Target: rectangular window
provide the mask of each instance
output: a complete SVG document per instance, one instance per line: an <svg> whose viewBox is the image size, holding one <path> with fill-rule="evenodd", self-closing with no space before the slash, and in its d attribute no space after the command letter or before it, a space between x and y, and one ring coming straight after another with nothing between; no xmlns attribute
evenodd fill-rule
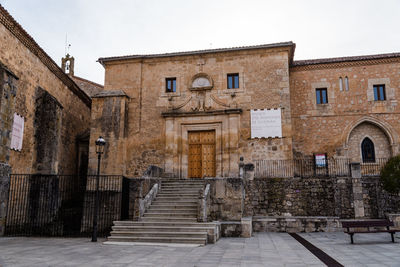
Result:
<svg viewBox="0 0 400 267"><path fill-rule="evenodd" d="M237 73L233 73L235 74L227 74L227 87L228 89L232 89L239 88L239 74Z"/></svg>
<svg viewBox="0 0 400 267"><path fill-rule="evenodd" d="M327 88L317 88L316 91L316 98L317 104L324 104L328 103Z"/></svg>
<svg viewBox="0 0 400 267"><path fill-rule="evenodd" d="M385 85L383 84L381 85L373 85L374 96L374 100L377 101L382 101L386 100L385 87Z"/></svg>
<svg viewBox="0 0 400 267"><path fill-rule="evenodd" d="M175 77L173 78L166 78L166 90L167 94L169 92L176 92L176 79Z"/></svg>

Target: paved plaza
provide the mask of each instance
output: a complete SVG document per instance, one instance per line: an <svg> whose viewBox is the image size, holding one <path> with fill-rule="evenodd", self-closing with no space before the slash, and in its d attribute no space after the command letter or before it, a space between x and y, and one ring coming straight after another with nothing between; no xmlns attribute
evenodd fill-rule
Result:
<svg viewBox="0 0 400 267"><path fill-rule="evenodd" d="M102 242L93 243L87 238L38 238L8 237L0 238L0 266L231 266L326 266L319 259L291 236L285 233L255 233L252 238L222 238L215 244L202 247L174 247L137 245L133 246L119 245L103 245ZM400 236L396 235L396 243L392 243L389 234L363 234L355 235L355 244L351 246L348 236L343 233L302 233L301 236L326 253L344 266L400 266Z"/></svg>

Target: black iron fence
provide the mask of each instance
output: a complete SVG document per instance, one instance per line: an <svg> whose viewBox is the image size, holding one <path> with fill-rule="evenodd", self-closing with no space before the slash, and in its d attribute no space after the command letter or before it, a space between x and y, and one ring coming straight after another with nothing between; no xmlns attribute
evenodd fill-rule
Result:
<svg viewBox="0 0 400 267"><path fill-rule="evenodd" d="M376 162L361 163L361 172L362 176L375 176L380 175L380 172L382 168L386 163L389 159L390 158L379 158L374 161Z"/></svg>
<svg viewBox="0 0 400 267"><path fill-rule="evenodd" d="M312 158L308 159L272 160L254 160L255 170L255 177L262 178L280 178L301 177L305 178L310 177L338 177L351 176L351 165L350 167L351 159L343 158L336 159L332 158L320 160L316 160ZM364 176L378 176L381 169L387 161L389 159L376 159L376 161L372 163L361 163L361 174Z"/></svg>
<svg viewBox="0 0 400 267"><path fill-rule="evenodd" d="M92 226L95 203L95 182L96 176L53 175L23 174L13 174L10 181L9 202L7 210L7 214L5 234L9 236L90 236L92 232ZM98 221L99 236L106 236L110 232L113 221L121 218L121 208L123 176L105 176L101 175L99 181L99 187L100 205Z"/></svg>

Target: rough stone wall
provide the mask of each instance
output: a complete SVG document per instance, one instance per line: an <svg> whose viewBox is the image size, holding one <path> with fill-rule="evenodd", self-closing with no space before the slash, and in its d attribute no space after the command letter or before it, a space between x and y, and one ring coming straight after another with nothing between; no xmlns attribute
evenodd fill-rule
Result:
<svg viewBox="0 0 400 267"><path fill-rule="evenodd" d="M246 183L246 211L247 215L290 216L335 216L335 193L334 189L336 185L336 180L328 178L308 178L304 179L300 178L271 178L269 179L257 178Z"/></svg>
<svg viewBox="0 0 400 267"><path fill-rule="evenodd" d="M88 174L97 174L97 160L98 158L96 153L95 140L101 135L106 141L104 152L102 156L101 173L107 175L119 175L124 174L126 168L125 164L126 146L125 139L127 135L126 126L126 111L128 103L127 98L123 96L112 96L108 97L103 97L93 98L92 103L93 108L91 116L91 130L89 146L89 167Z"/></svg>
<svg viewBox="0 0 400 267"><path fill-rule="evenodd" d="M4 25L0 23L0 60L5 65L20 78L18 83L15 112L16 112L25 118L24 134L22 151L10 151L10 164L14 173L31 173L36 171L33 166L35 161L32 157L35 153L35 129L37 126L35 123L35 89L41 87L56 99L64 108L62 113L59 150L58 152L61 157L59 160L58 173L73 174L76 168L76 142L75 138L89 128L90 114L90 107L86 104L63 83L34 53L16 38Z"/></svg>
<svg viewBox="0 0 400 267"><path fill-rule="evenodd" d="M311 155L315 153L328 153L328 156L340 156L347 157L352 155L348 153L352 148L347 146L346 141L352 130L358 123L367 120L379 126L388 135L393 139L392 154L398 154L398 130L400 126L399 107L397 103L400 97L397 92L400 86L400 82L398 78L399 60L395 59L390 62L383 60L366 61L293 67L290 70L290 81L293 133L293 148L297 155ZM385 84L386 90L386 101L374 101L373 94L373 84ZM328 104L316 104L315 88L327 88L328 94ZM349 91L345 90L344 80L347 75L349 82ZM340 90L339 77L343 77L343 91ZM380 149L386 150L386 145L383 149L378 145L377 154L382 155Z"/></svg>
<svg viewBox="0 0 400 267"><path fill-rule="evenodd" d="M63 108L59 102L47 92L41 88L37 88L35 96L36 99L35 104L35 116L34 120L35 130L34 135L35 141L35 149L36 153L35 156L34 169L36 173L56 174L58 173L59 157L58 150L59 152L59 143L61 126L62 112Z"/></svg>
<svg viewBox="0 0 400 267"><path fill-rule="evenodd" d="M10 149L13 118L15 107L15 102L17 87L17 81L15 77L10 73L6 69L0 61L0 163L8 163L10 155Z"/></svg>
<svg viewBox="0 0 400 267"><path fill-rule="evenodd" d="M206 178L205 182L210 184L210 200L207 204L209 220L237 221L246 216L265 217L334 217L342 219L348 219L355 218L354 193L353 194L354 178L348 177L314 178L256 178L252 180L244 180L240 178ZM385 218L387 213L398 213L400 209L400 196L387 193L383 190L378 177L361 177L362 189L362 199L365 218Z"/></svg>
<svg viewBox="0 0 400 267"><path fill-rule="evenodd" d="M243 155L248 160L267 158L275 159L291 158L292 153L291 138L292 132L291 128L289 86L289 55L287 47L255 50L182 56L113 62L105 63L105 90L123 90L130 99L128 106L128 114L126 148L125 175L139 176L150 165L156 165L164 168L166 151L166 122L161 113L169 110L170 105L176 106L183 105L174 112L191 111L194 99L198 99L198 94L189 90L192 79L197 73L205 73L212 79L214 86L210 92L205 93L205 103L211 105L211 110L225 110L227 106L239 108L244 112L240 115L237 137L233 134L223 135L222 140L236 140L229 144L224 152L223 157L230 151L237 156L229 159L236 167L238 160L238 155ZM250 140L250 109L273 108L282 107L283 134L284 138ZM165 93L165 77L177 77L177 92L169 94ZM227 73L239 73L239 89L227 89ZM193 123L219 123L219 119L213 116L193 117ZM172 146L179 146L181 134L179 125L175 125L174 132L176 143ZM221 175L225 177L229 175L229 171L226 167ZM93 112L101 113L103 108L93 108ZM186 105L184 102L193 97ZM101 114L94 114L99 119Z"/></svg>
<svg viewBox="0 0 400 267"><path fill-rule="evenodd" d="M387 214L392 213L398 213L400 210L400 195L393 194L386 192L383 188L379 177L362 177L363 196L365 213L366 218L384 218Z"/></svg>

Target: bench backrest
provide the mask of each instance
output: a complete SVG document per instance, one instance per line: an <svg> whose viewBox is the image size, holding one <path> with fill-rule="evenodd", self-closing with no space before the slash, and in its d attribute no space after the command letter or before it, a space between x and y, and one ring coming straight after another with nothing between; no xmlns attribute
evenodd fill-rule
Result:
<svg viewBox="0 0 400 267"><path fill-rule="evenodd" d="M367 220L363 221L342 221L342 227L345 228L364 227L381 227L394 226L394 224L392 221L386 220Z"/></svg>

